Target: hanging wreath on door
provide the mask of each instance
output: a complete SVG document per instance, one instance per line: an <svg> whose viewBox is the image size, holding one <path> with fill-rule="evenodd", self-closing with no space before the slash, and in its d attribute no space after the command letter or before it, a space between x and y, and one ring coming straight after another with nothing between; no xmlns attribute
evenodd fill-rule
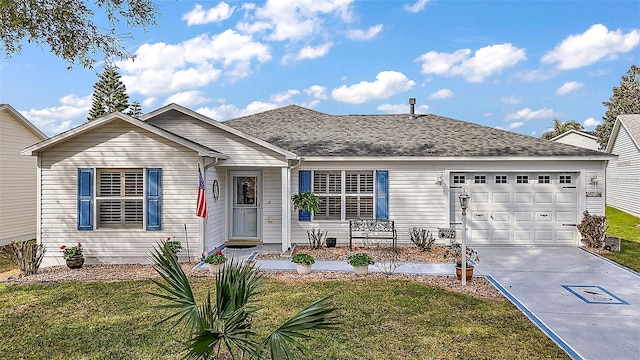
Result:
<svg viewBox="0 0 640 360"><path fill-rule="evenodd" d="M214 200L217 201L219 198L220 189L219 188L219 184L218 180L214 180L213 183L212 193L213 195Z"/></svg>

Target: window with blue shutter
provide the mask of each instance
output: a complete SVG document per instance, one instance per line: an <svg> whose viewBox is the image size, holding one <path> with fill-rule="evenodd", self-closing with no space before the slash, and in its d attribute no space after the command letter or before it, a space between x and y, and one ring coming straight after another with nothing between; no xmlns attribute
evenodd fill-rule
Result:
<svg viewBox="0 0 640 360"><path fill-rule="evenodd" d="M299 185L298 192L304 192L311 191L311 170L299 170ZM308 210L303 211L299 209L298 218L299 221L311 221L311 212Z"/></svg>
<svg viewBox="0 0 640 360"><path fill-rule="evenodd" d="M146 230L161 230L162 222L162 169L156 168L148 168L146 171L146 189L145 193L146 209Z"/></svg>
<svg viewBox="0 0 640 360"><path fill-rule="evenodd" d="M376 170L376 220L388 220L389 216L388 209L388 170Z"/></svg>
<svg viewBox="0 0 640 360"><path fill-rule="evenodd" d="M77 196L78 200L77 205L77 230L93 230L93 185L94 169L90 168L78 168Z"/></svg>

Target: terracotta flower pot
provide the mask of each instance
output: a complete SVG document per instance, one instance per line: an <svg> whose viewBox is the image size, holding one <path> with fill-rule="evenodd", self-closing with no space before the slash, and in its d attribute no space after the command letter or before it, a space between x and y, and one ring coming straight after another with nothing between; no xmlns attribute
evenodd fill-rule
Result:
<svg viewBox="0 0 640 360"><path fill-rule="evenodd" d="M368 273L368 266L353 266L354 273L357 275L367 275Z"/></svg>
<svg viewBox="0 0 640 360"><path fill-rule="evenodd" d="M473 275L473 270L474 270L473 266L467 265L466 268L466 280L468 281L472 279ZM462 267L456 265L456 275L459 281L460 280L462 279Z"/></svg>
<svg viewBox="0 0 640 360"><path fill-rule="evenodd" d="M83 265L85 261L84 257L81 255L76 255L66 259L66 265L71 269L77 269L82 268Z"/></svg>

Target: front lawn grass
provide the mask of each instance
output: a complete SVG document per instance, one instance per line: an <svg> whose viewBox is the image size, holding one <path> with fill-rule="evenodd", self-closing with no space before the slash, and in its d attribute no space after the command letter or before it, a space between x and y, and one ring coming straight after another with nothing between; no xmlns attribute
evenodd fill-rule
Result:
<svg viewBox="0 0 640 360"><path fill-rule="evenodd" d="M290 316L313 301L328 294L334 294L333 300L342 323L338 329L321 331L318 338L305 341L311 351L300 359L491 359L526 358L568 359L567 355L508 301L483 300L403 280L362 280L355 281L330 281L322 282L266 280L259 301L263 308L255 319L255 330L263 337ZM170 313L154 306L165 302L147 293L158 288L147 280L106 283L51 283L35 285L0 285L0 355L12 359L178 359L182 356L180 341L185 339L185 331L181 326L168 333L169 324L153 325ZM200 298L207 289L214 289L214 279L191 279Z"/></svg>
<svg viewBox="0 0 640 360"><path fill-rule="evenodd" d="M7 245L3 246L0 246L0 273L2 273L10 270L17 269L17 266L16 266L11 262L8 251L9 250Z"/></svg>
<svg viewBox="0 0 640 360"><path fill-rule="evenodd" d="M606 206L605 214L607 218L607 235L618 237L627 240L640 243L640 227L637 226L640 224L640 218L636 217L625 212L609 206Z"/></svg>
<svg viewBox="0 0 640 360"><path fill-rule="evenodd" d="M608 206L606 207L607 227L607 235L618 237L621 239L621 251L602 254L605 257L615 262L640 273L640 229L637 224L640 224L640 218L633 216L615 208Z"/></svg>

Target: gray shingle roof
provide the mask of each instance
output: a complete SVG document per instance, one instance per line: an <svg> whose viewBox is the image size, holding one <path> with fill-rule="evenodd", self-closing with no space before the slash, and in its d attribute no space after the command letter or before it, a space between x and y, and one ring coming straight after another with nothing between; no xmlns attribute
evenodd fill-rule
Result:
<svg viewBox="0 0 640 360"><path fill-rule="evenodd" d="M225 124L250 135L302 156L431 156L435 157L524 156L602 156L604 153L563 144L435 115L418 115L412 120L406 115L330 115L295 105L280 108L227 121Z"/></svg>
<svg viewBox="0 0 640 360"><path fill-rule="evenodd" d="M635 141L640 144L640 114L632 114L628 115L620 115L619 118L620 120L625 126L628 130L630 134Z"/></svg>

